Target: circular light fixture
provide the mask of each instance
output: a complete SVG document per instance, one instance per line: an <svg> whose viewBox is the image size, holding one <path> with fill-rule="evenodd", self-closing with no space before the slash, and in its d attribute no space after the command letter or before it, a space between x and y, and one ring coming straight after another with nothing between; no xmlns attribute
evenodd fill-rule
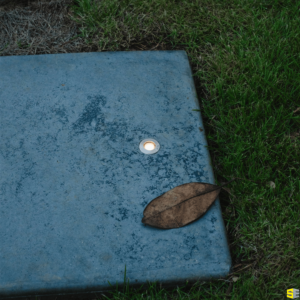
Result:
<svg viewBox="0 0 300 300"><path fill-rule="evenodd" d="M144 139L144 140L140 142L139 148L142 153L147 154L153 154L159 151L160 147L159 143L154 139L150 138L146 139Z"/></svg>

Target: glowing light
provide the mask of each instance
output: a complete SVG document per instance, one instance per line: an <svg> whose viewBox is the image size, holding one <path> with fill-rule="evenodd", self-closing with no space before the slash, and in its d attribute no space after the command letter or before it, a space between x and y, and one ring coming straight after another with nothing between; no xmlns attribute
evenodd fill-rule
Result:
<svg viewBox="0 0 300 300"><path fill-rule="evenodd" d="M146 138L140 142L139 147L140 151L145 154L154 154L158 152L160 148L160 144L155 139L151 138Z"/></svg>
<svg viewBox="0 0 300 300"><path fill-rule="evenodd" d="M144 142L144 147L145 149L151 151L149 150L154 150L156 147L155 143L151 142L146 142L145 144Z"/></svg>

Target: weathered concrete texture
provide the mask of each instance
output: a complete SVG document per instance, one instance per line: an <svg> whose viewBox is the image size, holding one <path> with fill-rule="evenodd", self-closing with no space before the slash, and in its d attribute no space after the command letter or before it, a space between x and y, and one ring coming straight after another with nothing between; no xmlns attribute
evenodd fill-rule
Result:
<svg viewBox="0 0 300 300"><path fill-rule="evenodd" d="M109 287L109 283L123 282L126 263L127 277L131 283L143 283L150 281L169 283L194 279L218 278L229 273L231 262L219 201L214 204L203 218L183 228L167 230L156 229L142 225L143 210L150 201L176 186L191 182L214 182L206 141L200 114L191 110L199 107L187 55L184 51L142 51L138 52L112 52L0 57L0 165L1 169L0 188L0 296L99 290ZM156 154L147 155L140 152L139 143L147 137L156 139L160 144L160 149Z"/></svg>

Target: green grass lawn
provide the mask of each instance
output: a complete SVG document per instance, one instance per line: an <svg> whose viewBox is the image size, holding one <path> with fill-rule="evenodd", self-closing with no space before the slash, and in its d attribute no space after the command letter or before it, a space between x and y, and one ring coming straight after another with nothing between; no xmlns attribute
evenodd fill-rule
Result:
<svg viewBox="0 0 300 300"><path fill-rule="evenodd" d="M181 287L173 291L151 286L145 291L136 291L129 286L108 297L115 299L287 299L286 290L290 288L300 288L300 148L300 1L294 0L227 0L192 0L186 1L162 0L77 0L72 7L72 18L81 25L81 36L94 45L96 51L155 50L171 50L184 49L189 56L196 84L216 179L219 184L236 177L252 180L238 180L227 186L220 196L224 220L228 233L234 268L228 278L214 281L197 283L192 287Z"/></svg>

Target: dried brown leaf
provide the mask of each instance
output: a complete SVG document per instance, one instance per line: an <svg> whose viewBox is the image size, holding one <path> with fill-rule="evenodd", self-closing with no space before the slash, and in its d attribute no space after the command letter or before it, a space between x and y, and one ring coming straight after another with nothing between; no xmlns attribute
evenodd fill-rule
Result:
<svg viewBox="0 0 300 300"><path fill-rule="evenodd" d="M189 224L203 216L214 202L218 196L222 187L232 181L230 181L220 186L212 184L197 182L184 184L176 187L170 190L158 197L152 200L146 207L144 211L144 216L141 223L154 227L164 229L179 228Z"/></svg>

